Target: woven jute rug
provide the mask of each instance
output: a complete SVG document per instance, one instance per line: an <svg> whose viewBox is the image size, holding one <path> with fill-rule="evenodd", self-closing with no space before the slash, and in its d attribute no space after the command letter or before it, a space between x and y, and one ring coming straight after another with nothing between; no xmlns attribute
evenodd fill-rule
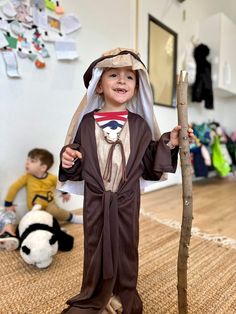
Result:
<svg viewBox="0 0 236 314"><path fill-rule="evenodd" d="M59 314L65 307L66 300L79 292L82 277L83 255L83 238L82 225L65 225L68 230L75 238L75 245L72 251L64 253L59 252L55 257L53 262L48 269L41 270L26 264L20 256L18 251L10 252L0 251L0 314ZM141 213L140 222L140 266L138 288L143 301L145 314L155 314L178 313L177 300L177 260L179 237L179 230L164 225ZM206 240L193 235L190 246L190 256L188 262L188 293L189 313L200 314L236 314L236 249L224 246L215 242Z"/></svg>

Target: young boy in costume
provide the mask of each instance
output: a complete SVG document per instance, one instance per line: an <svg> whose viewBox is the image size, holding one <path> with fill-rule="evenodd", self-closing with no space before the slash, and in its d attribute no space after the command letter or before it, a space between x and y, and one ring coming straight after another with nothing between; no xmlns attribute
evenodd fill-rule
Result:
<svg viewBox="0 0 236 314"><path fill-rule="evenodd" d="M152 93L146 68L134 50L116 49L105 54L91 64L84 76L84 83L88 89L86 95L73 118L67 135L66 146L62 149L59 176L63 190L81 192L80 182L84 181L84 265L83 280L80 294L67 301L68 307L62 313L75 314L115 313L134 314L142 314L142 302L136 289L138 273L138 249L139 227L140 191L140 178L151 181L159 180L165 176L164 172L175 172L177 163L179 126L175 127L171 132L160 135L153 111ZM192 137L192 129L188 132ZM74 183L78 181L78 186Z"/></svg>
<svg viewBox="0 0 236 314"><path fill-rule="evenodd" d="M54 159L52 154L48 151L44 149L36 148L30 151L27 158L25 167L26 173L19 178L16 182L12 184L8 191L7 195L5 199L5 207L8 212L15 211L15 207L13 204L14 199L17 193L21 188L25 187L27 194L27 205L29 210L36 204L41 205L42 209L48 212L54 216L57 220L62 221L67 221L73 223L82 223L83 221L82 217L71 213L59 207L54 200L54 191L56 186L57 180L56 176L48 172L48 169L53 165ZM62 193L63 201L68 201L71 196L67 193Z"/></svg>

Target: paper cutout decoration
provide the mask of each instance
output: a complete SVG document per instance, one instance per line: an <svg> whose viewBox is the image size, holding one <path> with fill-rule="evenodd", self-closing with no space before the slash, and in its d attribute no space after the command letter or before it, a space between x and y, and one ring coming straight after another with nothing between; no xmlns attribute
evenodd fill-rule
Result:
<svg viewBox="0 0 236 314"><path fill-rule="evenodd" d="M43 58L47 58L51 56L50 55L47 49L44 45L43 43L41 46L41 51L40 49L39 53Z"/></svg>
<svg viewBox="0 0 236 314"><path fill-rule="evenodd" d="M12 36L8 33L5 35L5 37L8 42L8 46L11 48L16 49L17 45L17 38L16 38Z"/></svg>
<svg viewBox="0 0 236 314"><path fill-rule="evenodd" d="M29 50L31 49L31 45L28 41L26 37L23 36L25 35L18 35L18 46L20 45L21 48L29 49Z"/></svg>
<svg viewBox="0 0 236 314"><path fill-rule="evenodd" d="M49 0L45 0L45 2L46 8L52 11L55 11L56 5L53 1Z"/></svg>
<svg viewBox="0 0 236 314"><path fill-rule="evenodd" d="M2 11L4 14L5 15L9 18L13 18L15 17L17 13L12 3L10 2L9 2L2 7Z"/></svg>
<svg viewBox="0 0 236 314"><path fill-rule="evenodd" d="M5 20L3 20L0 16L0 30L2 30L8 32L10 31L10 27L8 22Z"/></svg>
<svg viewBox="0 0 236 314"><path fill-rule="evenodd" d="M28 23L32 21L32 17L31 19L29 11L29 6L25 4L21 3L20 5L15 8L17 12L16 19L17 20L24 23Z"/></svg>
<svg viewBox="0 0 236 314"><path fill-rule="evenodd" d="M30 5L33 7L35 7L39 9L40 10L45 10L45 0L30 0Z"/></svg>
<svg viewBox="0 0 236 314"><path fill-rule="evenodd" d="M60 19L61 25L61 32L65 34L69 34L73 32L78 30L81 26L79 19L74 15L72 14L68 15L66 15L61 17Z"/></svg>
<svg viewBox="0 0 236 314"><path fill-rule="evenodd" d="M45 68L46 64L44 61L38 58L37 58L35 62L35 66L39 69L41 69Z"/></svg>
<svg viewBox="0 0 236 314"><path fill-rule="evenodd" d="M48 19L47 15L46 10L39 10L38 8L34 7L33 6L32 11L33 21L34 25L43 29L48 29Z"/></svg>
<svg viewBox="0 0 236 314"><path fill-rule="evenodd" d="M56 1L56 4L55 13L60 15L64 14L64 10L62 6L60 6L59 1Z"/></svg>
<svg viewBox="0 0 236 314"><path fill-rule="evenodd" d="M59 24L61 24L59 19L53 18L55 17L48 16L47 21L48 19L48 26L53 30L60 31L61 25Z"/></svg>
<svg viewBox="0 0 236 314"><path fill-rule="evenodd" d="M8 46L8 42L6 38L2 32L0 30L0 49L4 47Z"/></svg>
<svg viewBox="0 0 236 314"><path fill-rule="evenodd" d="M64 38L63 34L56 32L52 31L48 30L50 31L46 31L42 32L42 38L44 42L49 42L53 43L60 40Z"/></svg>
<svg viewBox="0 0 236 314"><path fill-rule="evenodd" d="M37 57L37 55L32 53L32 51L28 51L21 48L18 48L17 53L18 56L23 59L26 58L27 58L32 61L34 61Z"/></svg>
<svg viewBox="0 0 236 314"><path fill-rule="evenodd" d="M73 60L77 58L78 58L78 53L77 53L75 40L74 40L70 38L65 38L55 42L55 47L56 55L58 60Z"/></svg>
<svg viewBox="0 0 236 314"><path fill-rule="evenodd" d="M2 53L3 59L5 63L6 67L6 71L7 75L11 78L20 78L20 75L18 71L18 65L16 56L15 52L11 49L5 49L7 50L2 50Z"/></svg>
<svg viewBox="0 0 236 314"><path fill-rule="evenodd" d="M21 35L25 32L23 27L22 24L15 20L10 23L10 28L12 32L16 35Z"/></svg>

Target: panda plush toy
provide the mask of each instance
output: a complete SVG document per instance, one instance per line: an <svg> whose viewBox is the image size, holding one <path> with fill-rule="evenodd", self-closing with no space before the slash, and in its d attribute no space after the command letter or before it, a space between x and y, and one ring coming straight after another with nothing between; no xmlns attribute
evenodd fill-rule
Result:
<svg viewBox="0 0 236 314"><path fill-rule="evenodd" d="M58 249L62 251L70 251L73 247L74 238L68 234L61 230L60 226L58 222L52 215L47 212L42 210L40 205L35 205L30 212L23 216L19 223L17 232L20 242L20 254L26 263L34 265L39 268L45 268L49 266L52 262L53 256L57 253Z"/></svg>

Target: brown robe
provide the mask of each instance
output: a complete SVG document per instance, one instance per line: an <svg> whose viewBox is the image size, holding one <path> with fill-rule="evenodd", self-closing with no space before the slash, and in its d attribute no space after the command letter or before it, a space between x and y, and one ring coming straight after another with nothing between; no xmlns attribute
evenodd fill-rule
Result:
<svg viewBox="0 0 236 314"><path fill-rule="evenodd" d="M84 217L84 262L83 281L80 294L67 301L70 306L62 313L77 314L89 314L102 313L112 294L118 295L121 300L124 314L142 314L142 302L136 289L138 272L139 210L140 206L140 185L139 180L141 176L148 180L159 180L163 172L175 172L177 163L178 148L171 150L166 144L169 140L169 133L164 134L158 142L151 141L151 131L143 118L136 114L128 112L128 119L130 131L130 153L126 168L126 181L120 182L117 192L105 191L103 180L100 170L96 147L95 128L95 122L93 112L84 116L74 141L74 143L69 146L80 150L84 158L69 169L64 169L60 166L59 180L63 182L67 180L84 180L85 184L83 213Z"/></svg>

